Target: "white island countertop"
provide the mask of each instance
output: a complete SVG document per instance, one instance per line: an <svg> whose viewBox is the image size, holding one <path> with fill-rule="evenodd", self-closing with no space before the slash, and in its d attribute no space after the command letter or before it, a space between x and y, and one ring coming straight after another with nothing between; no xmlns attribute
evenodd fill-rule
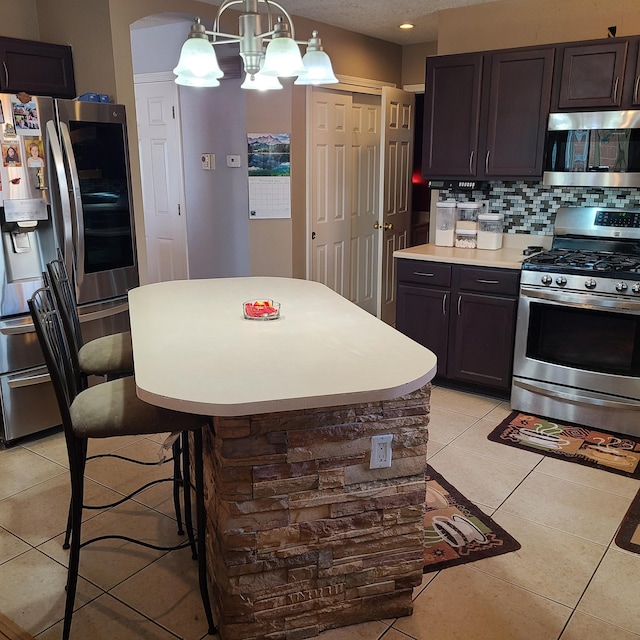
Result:
<svg viewBox="0 0 640 640"><path fill-rule="evenodd" d="M436 370L436 358L433 353L321 284L312 281L270 277L243 277L163 282L143 286L129 291L129 300L136 383L139 398L155 405L186 412L217 416L235 416L394 399L418 389L432 379ZM243 302L254 299L272 299L281 303L280 318L273 320L248 320L243 318Z"/></svg>

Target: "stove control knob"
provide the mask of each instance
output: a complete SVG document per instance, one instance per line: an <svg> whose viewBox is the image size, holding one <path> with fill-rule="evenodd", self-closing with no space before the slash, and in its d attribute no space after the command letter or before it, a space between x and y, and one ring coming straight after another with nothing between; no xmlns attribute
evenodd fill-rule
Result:
<svg viewBox="0 0 640 640"><path fill-rule="evenodd" d="M591 279L590 279L586 281L585 282L585 286L586 288L591 290L596 288L597 284L595 280Z"/></svg>
<svg viewBox="0 0 640 640"><path fill-rule="evenodd" d="M640 283L636 283L632 286L632 290L634 294L636 294L640 293Z"/></svg>
<svg viewBox="0 0 640 640"><path fill-rule="evenodd" d="M621 292L623 292L627 290L628 286L625 282L618 282L615 287L616 291Z"/></svg>
<svg viewBox="0 0 640 640"><path fill-rule="evenodd" d="M542 276L541 279L542 284L546 285L550 285L551 284L553 280L551 276L546 274Z"/></svg>
<svg viewBox="0 0 640 640"><path fill-rule="evenodd" d="M559 286L565 286L567 283L567 278L563 276L558 276L556 279L556 284Z"/></svg>

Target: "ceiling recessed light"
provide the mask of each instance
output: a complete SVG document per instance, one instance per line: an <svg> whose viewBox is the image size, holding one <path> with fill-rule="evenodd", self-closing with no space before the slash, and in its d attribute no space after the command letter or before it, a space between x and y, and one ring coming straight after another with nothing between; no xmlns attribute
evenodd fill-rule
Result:
<svg viewBox="0 0 640 640"><path fill-rule="evenodd" d="M402 29L404 29L406 30L414 28L415 25L411 23L407 22L406 22L400 25L401 30Z"/></svg>

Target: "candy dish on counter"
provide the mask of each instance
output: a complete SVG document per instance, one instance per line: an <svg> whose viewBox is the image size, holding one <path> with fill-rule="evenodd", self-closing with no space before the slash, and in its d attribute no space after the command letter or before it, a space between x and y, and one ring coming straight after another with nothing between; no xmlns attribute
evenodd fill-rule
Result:
<svg viewBox="0 0 640 640"><path fill-rule="evenodd" d="M243 313L245 319L254 320L273 320L279 318L280 314L280 303L269 299L258 299L249 301L243 303Z"/></svg>

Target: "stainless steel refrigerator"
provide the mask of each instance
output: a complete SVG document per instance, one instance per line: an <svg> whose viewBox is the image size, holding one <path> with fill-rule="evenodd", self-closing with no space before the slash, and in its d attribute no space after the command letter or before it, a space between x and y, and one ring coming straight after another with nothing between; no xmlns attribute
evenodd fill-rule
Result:
<svg viewBox="0 0 640 640"><path fill-rule="evenodd" d="M60 420L52 388L27 307L27 300L42 284L42 273L47 263L61 251L68 271L74 279L84 340L129 329L127 291L138 284L138 277L125 110L122 105L0 94L0 136L2 144L2 166L0 170L0 226L2 241L0 256L0 399L2 423L0 438L5 444L58 425Z"/></svg>

